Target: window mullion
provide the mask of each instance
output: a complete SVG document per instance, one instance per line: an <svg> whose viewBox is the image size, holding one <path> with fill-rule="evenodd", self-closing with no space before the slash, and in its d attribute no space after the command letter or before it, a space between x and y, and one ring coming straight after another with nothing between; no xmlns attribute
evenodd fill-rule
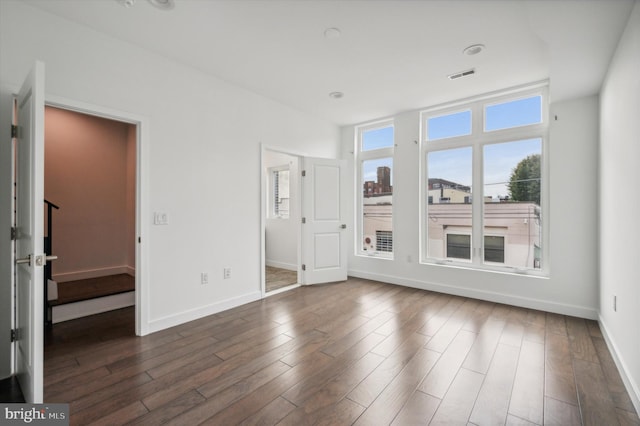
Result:
<svg viewBox="0 0 640 426"><path fill-rule="evenodd" d="M483 153L482 144L476 142L473 146L473 162L472 177L473 181L472 185L473 191L472 214L472 263L482 265L483 239L483 218L484 196L483 167ZM482 105L475 105L473 111L473 135L482 135L483 131L483 110Z"/></svg>

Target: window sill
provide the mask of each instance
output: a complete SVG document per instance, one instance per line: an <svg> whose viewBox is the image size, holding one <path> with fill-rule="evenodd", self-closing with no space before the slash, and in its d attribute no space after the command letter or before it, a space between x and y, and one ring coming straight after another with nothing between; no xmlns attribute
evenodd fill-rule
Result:
<svg viewBox="0 0 640 426"><path fill-rule="evenodd" d="M360 252L355 254L357 257L368 258L372 258L384 260L394 260L393 254L386 255L378 252L366 253L368 252Z"/></svg>
<svg viewBox="0 0 640 426"><path fill-rule="evenodd" d="M459 262L455 262L444 260L428 259L419 263L422 265L459 269L508 275L541 279L550 279L548 271L542 270L524 269L520 269L513 267L498 267L486 265L481 266L469 264L464 264Z"/></svg>

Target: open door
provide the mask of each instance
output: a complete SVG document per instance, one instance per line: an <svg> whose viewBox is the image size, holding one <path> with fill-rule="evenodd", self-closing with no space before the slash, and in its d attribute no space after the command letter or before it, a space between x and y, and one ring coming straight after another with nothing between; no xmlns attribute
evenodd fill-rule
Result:
<svg viewBox="0 0 640 426"><path fill-rule="evenodd" d="M346 164L344 160L310 158L305 157L303 161L303 213L302 238L303 280L304 284L314 284L347 280L347 237L345 221L346 213L346 206L342 196L342 182L345 178Z"/></svg>
<svg viewBox="0 0 640 426"><path fill-rule="evenodd" d="M16 181L15 192L16 202L15 231L16 239L15 280L16 338L15 347L16 371L26 402L31 403L42 403L43 395L43 362L44 286L43 282L44 268L47 259L43 252L44 148L44 85L45 77L44 64L37 61L24 83L14 104L14 113L16 161Z"/></svg>

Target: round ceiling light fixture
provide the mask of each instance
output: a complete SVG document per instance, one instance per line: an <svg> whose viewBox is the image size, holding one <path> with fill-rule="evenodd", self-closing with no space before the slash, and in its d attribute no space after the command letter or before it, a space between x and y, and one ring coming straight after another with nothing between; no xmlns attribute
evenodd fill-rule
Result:
<svg viewBox="0 0 640 426"><path fill-rule="evenodd" d="M342 92L337 91L329 93L329 97L333 99L341 99L344 95L344 93Z"/></svg>
<svg viewBox="0 0 640 426"><path fill-rule="evenodd" d="M469 46L463 50L463 54L470 56L476 55L480 53L485 49L485 45L481 44L476 44Z"/></svg>
<svg viewBox="0 0 640 426"><path fill-rule="evenodd" d="M175 1L173 0L148 0L150 4L159 9L164 10L170 10L174 8L175 6Z"/></svg>

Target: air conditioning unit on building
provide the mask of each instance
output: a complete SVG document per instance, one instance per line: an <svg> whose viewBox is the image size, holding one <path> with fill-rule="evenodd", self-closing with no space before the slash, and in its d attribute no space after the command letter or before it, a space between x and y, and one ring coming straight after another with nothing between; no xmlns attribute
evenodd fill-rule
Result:
<svg viewBox="0 0 640 426"><path fill-rule="evenodd" d="M363 239L363 250L366 251L375 251L376 245L376 240L375 236L371 235L365 235Z"/></svg>

